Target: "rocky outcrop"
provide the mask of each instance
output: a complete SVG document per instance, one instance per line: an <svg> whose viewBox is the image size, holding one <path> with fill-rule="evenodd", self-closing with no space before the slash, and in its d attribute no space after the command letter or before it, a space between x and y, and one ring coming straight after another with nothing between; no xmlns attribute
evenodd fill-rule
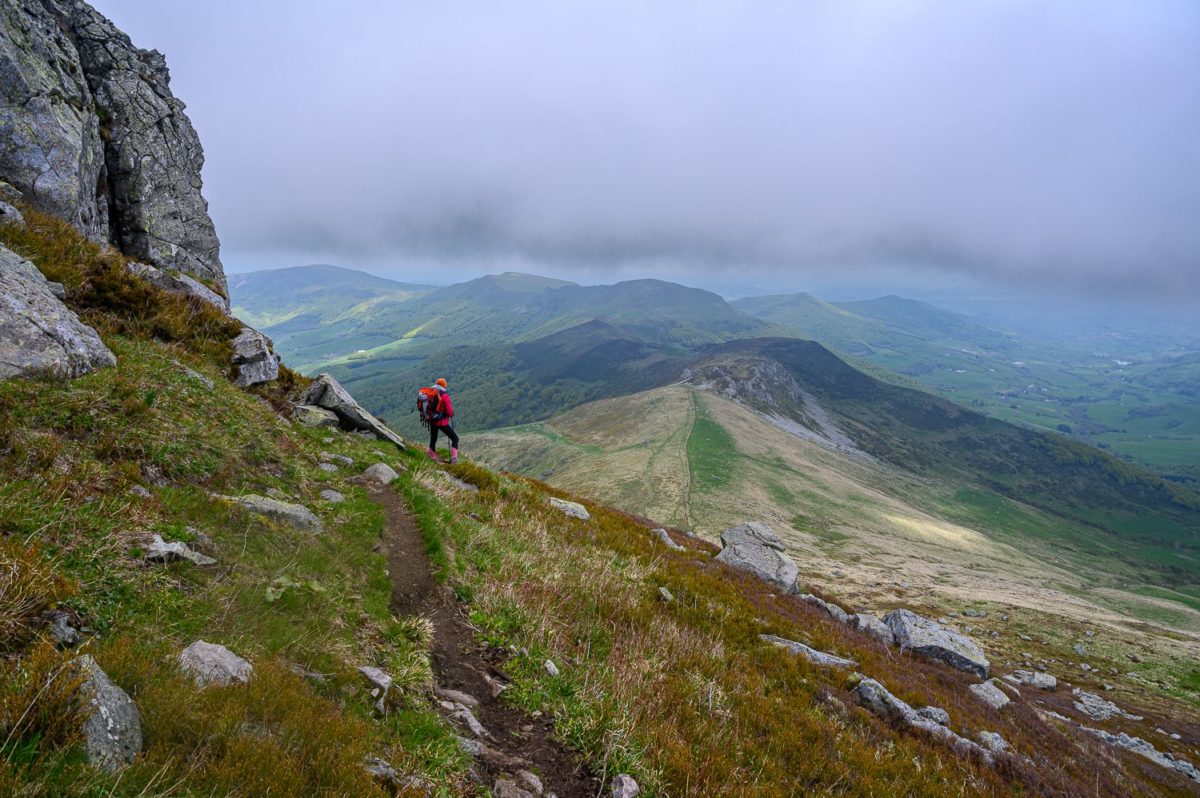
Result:
<svg viewBox="0 0 1200 798"><path fill-rule="evenodd" d="M857 661L841 657L814 649L802 643L773 635L763 634L759 639L784 649L797 656L801 656L813 664L826 667L852 668L857 666Z"/></svg>
<svg viewBox="0 0 1200 798"><path fill-rule="evenodd" d="M650 531L650 534L656 538L661 544L672 550L679 551L683 551L684 547L673 540L665 528L657 528Z"/></svg>
<svg viewBox="0 0 1200 798"><path fill-rule="evenodd" d="M85 711L83 730L84 746L88 761L94 766L111 771L131 762L142 749L143 742L139 712L128 694L112 682L91 656L85 655L78 660L84 679L82 687L88 698L89 709Z"/></svg>
<svg viewBox="0 0 1200 798"><path fill-rule="evenodd" d="M198 566L204 567L217 564L216 560L193 550L184 542L177 541L167 542L159 535L155 534L144 558L147 563L162 564L179 561L186 561Z"/></svg>
<svg viewBox="0 0 1200 798"><path fill-rule="evenodd" d="M998 685L995 679L991 679L982 683L970 685L968 689L981 701L993 709L998 710L1009 704L1011 700L1008 696Z"/></svg>
<svg viewBox="0 0 1200 798"><path fill-rule="evenodd" d="M385 485L390 484L400 477L395 470L385 463L375 463L364 470L361 476L364 480Z"/></svg>
<svg viewBox="0 0 1200 798"><path fill-rule="evenodd" d="M842 608L838 605L831 602L828 602L813 594L804 594L799 596L800 600L819 608L835 620L841 623L850 623L850 615Z"/></svg>
<svg viewBox="0 0 1200 798"><path fill-rule="evenodd" d="M338 415L324 408L310 405L293 405L291 417L293 421L307 427L339 427Z"/></svg>
<svg viewBox="0 0 1200 798"><path fill-rule="evenodd" d="M1191 762L1176 757L1168 752L1161 752L1147 741L1139 737L1127 735L1124 731L1114 735L1108 731L1080 726L1083 730L1098 737L1108 743L1132 752L1144 757L1163 767L1173 770L1185 776L1194 782L1200 783L1200 771Z"/></svg>
<svg viewBox="0 0 1200 798"><path fill-rule="evenodd" d="M626 774L618 774L612 781L610 785L610 794L611 798L637 798L641 793L640 785L630 776Z"/></svg>
<svg viewBox="0 0 1200 798"><path fill-rule="evenodd" d="M338 418L340 427L344 429L369 431L381 440L388 440L403 450L405 446L403 439L363 408L336 379L327 374L320 374L297 400L297 405L306 405L319 407L332 411Z"/></svg>
<svg viewBox="0 0 1200 798"><path fill-rule="evenodd" d="M183 650L179 657L180 668L186 673L192 676L196 684L201 687L212 685L226 686L231 684L248 682L253 673L252 665L223 646L198 640Z"/></svg>
<svg viewBox="0 0 1200 798"><path fill-rule="evenodd" d="M115 365L116 359L93 329L85 325L53 292L49 283L35 266L4 247L0 247L0 379L50 374L66 377L77 377L101 367Z"/></svg>
<svg viewBox="0 0 1200 798"><path fill-rule="evenodd" d="M983 652L971 639L934 621L918 615L907 609L899 609L890 613L883 619L894 635L896 644L903 649L944 662L952 667L988 679L990 664Z"/></svg>
<svg viewBox="0 0 1200 798"><path fill-rule="evenodd" d="M289 525L298 530L318 534L323 533L323 527L319 518L310 510L304 506L254 494L249 494L244 496L222 497L218 498L238 504L248 512L266 517L273 521Z"/></svg>
<svg viewBox="0 0 1200 798"><path fill-rule="evenodd" d="M590 514L584 506L578 503L565 500L555 497L550 497L548 501L550 505L558 509L569 517L575 518L586 521L590 519Z"/></svg>
<svg viewBox="0 0 1200 798"><path fill-rule="evenodd" d="M854 628L876 639L887 647L895 644L895 638L890 628L877 617L866 613L859 613L849 617L849 624Z"/></svg>
<svg viewBox="0 0 1200 798"><path fill-rule="evenodd" d="M748 572L788 593L797 593L796 580L799 572L796 563L786 554L783 542L766 524L758 522L748 522L728 529L721 533L722 549L715 559L734 568Z"/></svg>
<svg viewBox="0 0 1200 798"><path fill-rule="evenodd" d="M240 388L272 381L278 377L280 358L273 350L273 344L270 338L250 327L244 327L233 341L233 349L232 362L236 368L237 374L235 382Z"/></svg>
<svg viewBox="0 0 1200 798"><path fill-rule="evenodd" d="M1074 708L1094 720L1103 721L1113 717L1120 717L1132 720L1141 720L1142 716L1132 714L1125 711L1112 702L1097 695L1074 687L1072 692L1075 697L1073 704Z"/></svg>
<svg viewBox="0 0 1200 798"><path fill-rule="evenodd" d="M32 204L69 221L91 239L113 243L125 254L158 267L191 274L226 293L225 279L219 258L219 244L201 192L202 148L181 102L170 93L168 68L161 53L134 48L128 37L82 0L41 0L37 2L0 4L0 177L16 186Z"/></svg>
<svg viewBox="0 0 1200 798"><path fill-rule="evenodd" d="M859 704L873 713L881 716L902 727L919 730L945 742L955 751L962 754L974 754L987 764L995 762L992 753L978 744L959 735L940 722L923 716L905 702L895 697L877 680L863 677L853 688L853 692Z"/></svg>
<svg viewBox="0 0 1200 798"><path fill-rule="evenodd" d="M1023 670L1017 670L1011 674L1003 676L1006 680L1016 684L1031 686L1043 690L1055 690L1057 686L1057 680L1055 676L1043 672Z"/></svg>
<svg viewBox="0 0 1200 798"><path fill-rule="evenodd" d="M212 305L224 313L229 313L229 303L225 298L186 274L166 272L147 264L132 262L128 264L129 271L165 291L182 295L195 297Z"/></svg>

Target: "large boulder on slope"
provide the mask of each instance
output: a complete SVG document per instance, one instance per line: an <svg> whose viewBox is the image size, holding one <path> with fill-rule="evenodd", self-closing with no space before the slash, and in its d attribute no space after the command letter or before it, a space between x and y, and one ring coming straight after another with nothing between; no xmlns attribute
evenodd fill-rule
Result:
<svg viewBox="0 0 1200 798"><path fill-rule="evenodd" d="M84 748L89 762L94 766L111 771L131 762L142 749L143 741L139 713L134 703L127 693L113 683L89 654L77 660L84 677L82 688L88 700L83 729Z"/></svg>
<svg viewBox="0 0 1200 798"><path fill-rule="evenodd" d="M348 429L369 431L381 440L387 440L404 450L405 446L402 438L363 408L337 380L328 374L320 374L297 400L297 404L317 406L332 411L338 418L342 427Z"/></svg>
<svg viewBox="0 0 1200 798"><path fill-rule="evenodd" d="M796 581L798 574L798 566L786 553L783 542L768 525L760 522L747 522L721 532L722 549L715 559L730 566L750 573L788 593L797 593Z"/></svg>
<svg viewBox="0 0 1200 798"><path fill-rule="evenodd" d="M298 530L319 534L323 532L323 527L319 518L309 509L301 505L253 494L241 496L228 496L219 498L238 504L248 512L263 516L277 522L287 524Z"/></svg>
<svg viewBox="0 0 1200 798"><path fill-rule="evenodd" d="M79 377L101 367L116 365L116 359L94 330L83 323L53 292L50 284L34 265L6 248L0 246L0 379L51 374L66 377Z"/></svg>
<svg viewBox="0 0 1200 798"><path fill-rule="evenodd" d="M906 609L898 609L885 616L883 620L893 633L896 644L904 650L910 650L923 656L941 661L959 670L974 674L987 680L990 670L990 664L980 647L973 641L964 635Z"/></svg>
<svg viewBox="0 0 1200 798"><path fill-rule="evenodd" d="M210 304L225 313L229 313L229 303L225 298L193 278L183 273L169 273L144 263L130 262L128 268L130 272L163 290L173 293L197 298Z"/></svg>
<svg viewBox="0 0 1200 798"><path fill-rule="evenodd" d="M272 340L260 332L245 326L234 340L232 360L237 369L236 383L240 388L275 380L278 376L280 357L274 353Z"/></svg>
<svg viewBox="0 0 1200 798"><path fill-rule="evenodd" d="M223 645L209 643L202 640L197 640L182 651L179 657L180 668L186 673L192 676L196 684L201 687L212 685L226 686L231 684L248 682L253 673L253 667L249 662L235 654Z"/></svg>

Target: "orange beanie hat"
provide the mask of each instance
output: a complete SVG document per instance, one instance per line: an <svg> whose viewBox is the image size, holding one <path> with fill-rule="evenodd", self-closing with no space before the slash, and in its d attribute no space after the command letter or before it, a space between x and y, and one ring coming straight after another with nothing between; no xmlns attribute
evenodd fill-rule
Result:
<svg viewBox="0 0 1200 798"><path fill-rule="evenodd" d="M435 382L435 384L443 388L447 388L447 381L443 378L438 378Z"/></svg>

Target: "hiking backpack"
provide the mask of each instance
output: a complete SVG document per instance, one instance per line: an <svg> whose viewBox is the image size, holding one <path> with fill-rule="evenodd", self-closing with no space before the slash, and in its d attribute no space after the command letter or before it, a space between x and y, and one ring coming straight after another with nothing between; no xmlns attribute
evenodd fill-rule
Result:
<svg viewBox="0 0 1200 798"><path fill-rule="evenodd" d="M417 406L417 410L424 425L429 426L432 421L438 404L439 393L434 387L423 387L418 390Z"/></svg>

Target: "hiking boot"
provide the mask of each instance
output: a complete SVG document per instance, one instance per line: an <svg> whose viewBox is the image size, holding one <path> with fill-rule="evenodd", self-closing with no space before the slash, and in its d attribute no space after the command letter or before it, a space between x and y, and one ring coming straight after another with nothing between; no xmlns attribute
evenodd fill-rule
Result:
<svg viewBox="0 0 1200 798"><path fill-rule="evenodd" d="M450 463L455 465L458 461L458 449L452 446L451 450L451 454Z"/></svg>
<svg viewBox="0 0 1200 798"><path fill-rule="evenodd" d="M430 459L434 461L434 462L438 462L438 457L435 451L431 448L427 448L427 453Z"/></svg>

